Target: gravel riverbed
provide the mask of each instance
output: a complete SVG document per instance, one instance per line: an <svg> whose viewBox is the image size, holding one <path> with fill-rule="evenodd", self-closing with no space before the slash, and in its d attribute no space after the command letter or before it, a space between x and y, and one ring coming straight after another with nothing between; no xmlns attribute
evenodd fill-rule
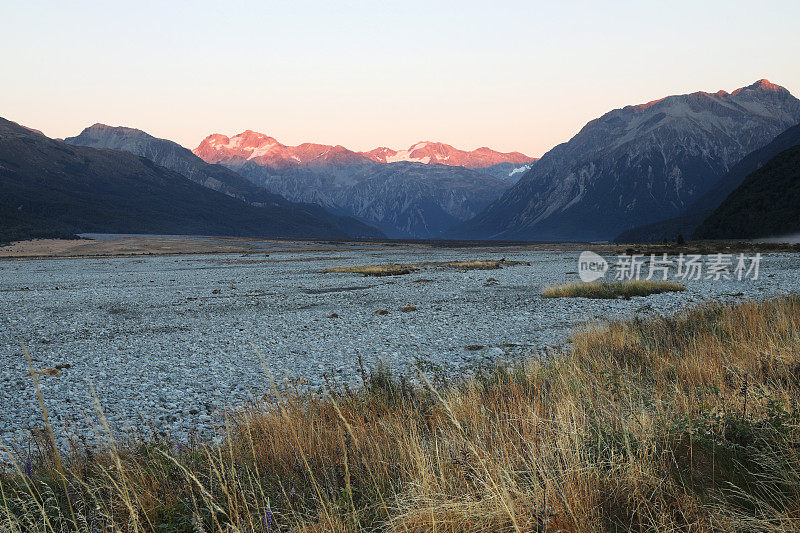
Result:
<svg viewBox="0 0 800 533"><path fill-rule="evenodd" d="M218 410L268 393L269 383L251 339L277 380L302 380L304 385L321 386L324 373L338 381L359 382L357 352L368 367L382 361L395 370L406 371L417 357L445 365L455 372L467 369L476 362L564 344L571 329L589 319L606 319L658 312L671 313L687 305L710 298L731 300L800 290L800 256L788 254L765 255L762 261L760 278L755 281L689 281L687 291L626 300L544 299L539 295L544 285L577 280L577 253L491 249L452 250L373 248L343 245L331 251L296 250L233 255L8 261L0 262L0 437L6 444L24 439L30 427L41 422L41 413L20 341L26 345L36 369L63 366L60 376L40 376L41 391L62 445L66 444L62 430L68 424L76 434L90 434L94 413L91 388L114 430L124 433L155 432L181 439L211 436ZM502 257L531 263L484 271L459 271L433 268L395 277L366 277L356 274L324 274L319 271L331 266L395 262L444 261ZM401 312L404 306L415 306L415 311Z"/></svg>

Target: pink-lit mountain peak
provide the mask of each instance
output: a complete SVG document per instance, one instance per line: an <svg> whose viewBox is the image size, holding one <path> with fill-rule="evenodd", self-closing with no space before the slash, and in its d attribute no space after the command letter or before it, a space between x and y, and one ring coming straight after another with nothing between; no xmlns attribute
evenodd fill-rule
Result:
<svg viewBox="0 0 800 533"><path fill-rule="evenodd" d="M408 161L429 164L442 164L454 166L463 166L469 168L482 168L501 163L510 163L522 165L536 160L518 152L504 153L496 151L486 147L482 147L472 151L464 151L447 144L439 142L423 141L415 144L405 150L395 150L384 147L378 148L362 154L369 158L382 163L389 163L403 161Z"/></svg>
<svg viewBox="0 0 800 533"><path fill-rule="evenodd" d="M785 88L777 84L775 84L766 79L761 79L748 86L737 89L733 91L732 95L736 95L743 92L748 91L758 91L781 92L789 92Z"/></svg>
<svg viewBox="0 0 800 533"><path fill-rule="evenodd" d="M212 134L205 138L193 152L206 161L212 163L237 159L252 160L256 162L284 161L292 158L291 150L271 136L251 130L247 130L239 134L231 137L220 134Z"/></svg>
<svg viewBox="0 0 800 533"><path fill-rule="evenodd" d="M445 143L426 141L417 143L405 150L396 150L386 147L381 147L365 152L354 152L340 145L327 145L312 143L304 143L297 146L285 146L271 136L248 130L231 138L218 134L209 135L193 152L208 162L214 163L231 160L243 159L267 166L277 164L303 164L315 162L348 163L362 163L370 160L379 163L391 163L404 161L428 164L441 164L471 168L482 168L501 163L509 163L523 165L536 159L517 152L503 153L484 147L471 151L459 150Z"/></svg>
<svg viewBox="0 0 800 533"><path fill-rule="evenodd" d="M699 95L709 97L727 98L736 96L741 94L770 92L771 93L788 93L788 90L781 86L773 83L766 79L760 79L750 85L739 88L729 93L724 90L720 90L714 93L708 93L701 91L693 93L689 95L675 95L664 97L642 104L638 104L630 107L641 110L647 109L667 100L679 98L684 98L688 96Z"/></svg>

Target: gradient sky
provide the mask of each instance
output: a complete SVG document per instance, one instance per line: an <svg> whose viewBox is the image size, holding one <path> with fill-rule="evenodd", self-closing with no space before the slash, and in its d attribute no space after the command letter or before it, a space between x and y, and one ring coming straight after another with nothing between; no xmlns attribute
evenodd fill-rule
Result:
<svg viewBox="0 0 800 533"><path fill-rule="evenodd" d="M136 127L193 148L209 133L235 134L249 128L272 135L285 144L317 142L364 150L381 145L404 148L419 140L439 140L467 150L483 146L537 156L572 136L588 121L613 108L686 92L729 90L765 77L800 96L799 34L800 4L797 0L751 2L723 1L639 1L547 2L520 1L276 2L195 1L187 2L53 2L1 0L0 115L57 137L71 136L95 122Z"/></svg>

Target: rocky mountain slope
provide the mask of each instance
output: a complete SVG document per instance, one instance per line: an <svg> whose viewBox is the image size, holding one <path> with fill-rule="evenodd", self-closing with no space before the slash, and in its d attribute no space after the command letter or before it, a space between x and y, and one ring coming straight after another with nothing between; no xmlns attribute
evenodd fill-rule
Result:
<svg viewBox="0 0 800 533"><path fill-rule="evenodd" d="M127 152L70 145L49 138L4 119L0 119L0 241L88 232L107 233L198 234L285 237L304 237L347 238L347 234L339 228L302 210L280 205L257 207L195 183L178 173L157 165L148 159Z"/></svg>
<svg viewBox="0 0 800 533"><path fill-rule="evenodd" d="M239 174L221 165L207 163L187 149L172 141L157 138L137 129L96 124L83 130L78 136L64 139L69 144L126 151L148 159L159 165L175 171L201 185L258 206L280 205L286 208L304 211L339 228L349 236L371 238L382 237L381 232L370 226L352 217L331 213L315 203L302 203L292 202L281 196L256 185Z"/></svg>
<svg viewBox="0 0 800 533"><path fill-rule="evenodd" d="M531 240L610 240L627 229L678 215L708 190L742 157L766 144L781 132L800 121L800 102L785 89L766 80L760 81L732 92L696 93L668 97L647 103L614 110L590 122L571 140L555 147L536 162L520 181L477 217L453 228L447 235L460 238L522 239Z"/></svg>
<svg viewBox="0 0 800 533"><path fill-rule="evenodd" d="M278 169L262 166L249 161L239 167L230 162L232 168L258 185L297 201L318 203L333 212L350 214L377 227L390 237L406 237L425 238L436 237L453 225L477 214L505 191L512 183L461 167L405 162L382 164L372 162L351 164L343 163L331 163L324 165L305 164Z"/></svg>
<svg viewBox="0 0 800 533"><path fill-rule="evenodd" d="M765 146L750 153L737 163L710 189L691 204L680 216L631 229L614 238L616 242L657 242L666 239L672 240L681 235L687 238L691 236L704 220L743 182L746 177L760 168L772 158L787 149L800 144L800 123L786 130Z"/></svg>
<svg viewBox="0 0 800 533"><path fill-rule="evenodd" d="M425 165L409 162L399 162L370 168L368 179L360 179L355 185L339 190L332 195L333 203L351 213L374 224L389 235L429 238L439 236L443 230L458 222L473 217L491 203L506 188L506 183L464 168L441 165Z"/></svg>
<svg viewBox="0 0 800 533"><path fill-rule="evenodd" d="M294 147L283 145L271 137L250 130L231 138L220 135L208 136L194 152L208 162L219 163L244 176L256 185L295 201L317 203L334 212L349 214L377 227L390 236L426 238L438 236L452 225L472 217L496 199L513 183L509 180L502 179L454 164L435 164L427 155L422 157L423 162L416 161L423 147L408 152L408 160L387 163L376 161L376 156L354 152L341 146L306 144ZM496 161L499 156L477 151L473 163ZM530 161L527 156L513 155L513 160ZM444 153L446 145L439 145L437 153Z"/></svg>
<svg viewBox="0 0 800 533"><path fill-rule="evenodd" d="M773 157L759 169L749 175L745 179L698 228L695 233L696 238L710 239L755 238L789 235L800 232L800 144L781 152Z"/></svg>

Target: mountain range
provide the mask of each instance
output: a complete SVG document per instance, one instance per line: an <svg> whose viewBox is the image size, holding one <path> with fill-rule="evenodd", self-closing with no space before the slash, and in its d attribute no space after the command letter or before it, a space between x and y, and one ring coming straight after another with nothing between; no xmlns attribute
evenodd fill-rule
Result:
<svg viewBox="0 0 800 533"><path fill-rule="evenodd" d="M294 201L317 203L334 212L352 215L380 229L389 236L425 238L436 237L453 225L475 216L513 184L515 170L533 163L535 159L516 152L507 155L484 147L467 153L442 143L421 142L404 151L380 148L367 152L354 152L340 145L324 145L307 143L296 146L288 146L267 135L249 130L233 137L216 134L206 137L193 152L207 162L221 164L242 175L257 185Z"/></svg>
<svg viewBox="0 0 800 533"><path fill-rule="evenodd" d="M441 237L461 239L624 241L657 240L695 233L695 237L744 236L762 232L793 231L797 208L785 199L795 197L795 147L800 145L800 101L779 85L763 80L731 92L701 92L671 96L610 111L586 124L572 139L553 148L538 160L517 152L503 153L486 148L466 152L442 143L420 142L405 150L381 148L359 153L338 145L306 143L290 147L267 135L249 130L233 137L208 135L194 151L136 129L96 124L61 142L32 129L0 118L0 240L89 232L112 233L176 233L322 238ZM741 215L753 228L752 232L730 221ZM779 213L765 213L771 203L781 206Z"/></svg>
<svg viewBox="0 0 800 533"><path fill-rule="evenodd" d="M347 162L359 162L362 158L381 163L411 162L425 164L439 164L476 169L486 168L505 163L520 167L537 160L519 152L503 153L484 147L471 151L464 151L444 143L427 141L416 143L406 150L397 150L381 147L365 152L354 152L340 145L305 143L295 146L288 146L265 134L248 130L231 138L221 134L212 134L205 138L193 152L209 163L217 163L239 159L250 160L262 166L280 167L284 165L307 164L314 161Z"/></svg>
<svg viewBox="0 0 800 533"><path fill-rule="evenodd" d="M187 149L172 141L157 138L137 129L124 127L114 127L101 124L94 124L81 132L78 136L66 138L64 142L74 145L125 151L148 159L156 164L174 171L203 186L239 199L256 206L276 206L303 211L340 229L349 237L374 238L383 236L381 232L369 225L348 216L331 213L318 204L291 202L282 197L254 184L240 175L221 165L207 163Z"/></svg>
<svg viewBox="0 0 800 533"><path fill-rule="evenodd" d="M235 235L241 236L347 238L352 236L329 220L325 220L280 199L270 203L266 196L262 205L254 205L196 183L179 173L158 165L149 159L123 151L70 145L4 119L0 119L0 241L52 236L65 236L77 233L125 233Z"/></svg>
<svg viewBox="0 0 800 533"><path fill-rule="evenodd" d="M672 96L611 111L587 124L570 140L553 148L532 166L518 182L476 217L449 230L447 235L454 238L544 240L609 240L631 228L676 216L713 187L728 170L746 155L765 145L782 132L800 121L800 102L785 89L766 80L730 92L696 93Z"/></svg>

